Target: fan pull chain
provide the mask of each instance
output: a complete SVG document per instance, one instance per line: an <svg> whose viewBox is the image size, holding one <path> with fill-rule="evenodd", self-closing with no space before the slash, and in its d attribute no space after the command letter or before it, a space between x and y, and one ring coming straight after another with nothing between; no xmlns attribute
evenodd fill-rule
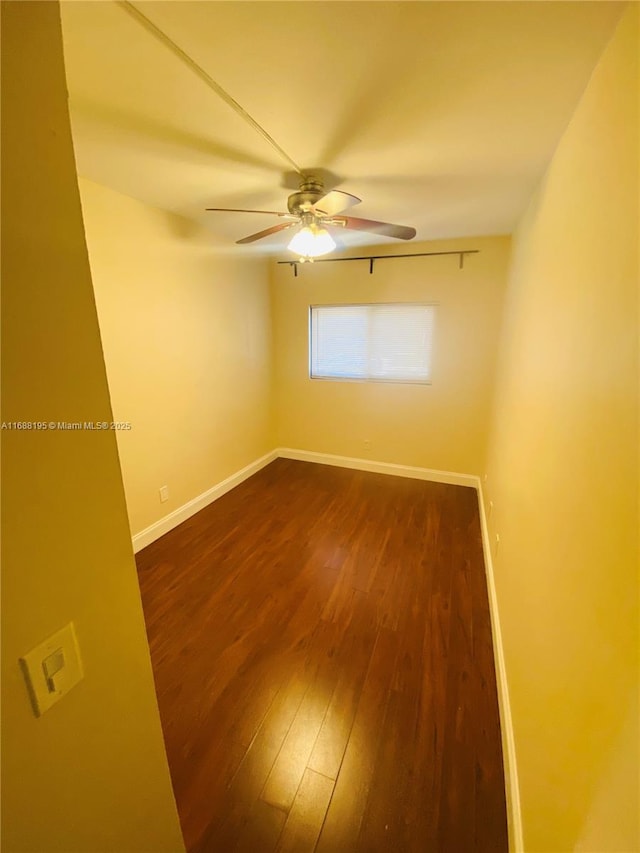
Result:
<svg viewBox="0 0 640 853"><path fill-rule="evenodd" d="M302 170L295 162L257 121L199 65L168 36L128 0L117 0L118 5L130 14L151 33L157 38L187 65L220 97L237 113L265 138L280 155L291 164L297 173L304 177Z"/></svg>

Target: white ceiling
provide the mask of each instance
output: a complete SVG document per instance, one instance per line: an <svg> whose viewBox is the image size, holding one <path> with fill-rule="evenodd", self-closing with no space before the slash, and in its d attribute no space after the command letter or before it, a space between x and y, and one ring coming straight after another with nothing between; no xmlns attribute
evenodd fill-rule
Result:
<svg viewBox="0 0 640 853"><path fill-rule="evenodd" d="M223 86L305 170L321 167L334 177L335 186L364 199L351 215L415 226L418 240L510 233L552 154L624 5L613 2L241 2L141 1L138 7ZM195 238L203 225L212 248L232 247L235 240L278 223L274 216L206 213L206 206L286 210L286 196L296 188L289 164L167 48L115 2L62 2L66 62L78 171L84 177L186 218L185 235ZM291 237L291 231L236 250L240 252L280 252ZM396 242L372 235L340 231L339 240L345 246Z"/></svg>

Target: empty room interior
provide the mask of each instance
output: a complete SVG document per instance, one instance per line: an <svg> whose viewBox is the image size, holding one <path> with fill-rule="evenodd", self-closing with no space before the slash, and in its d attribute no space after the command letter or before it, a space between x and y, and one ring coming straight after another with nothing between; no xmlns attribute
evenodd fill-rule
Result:
<svg viewBox="0 0 640 853"><path fill-rule="evenodd" d="M637 2L283 2L4 0L2 7L2 535L2 849L8 853L507 853L633 853L640 850L639 581L639 11Z"/></svg>

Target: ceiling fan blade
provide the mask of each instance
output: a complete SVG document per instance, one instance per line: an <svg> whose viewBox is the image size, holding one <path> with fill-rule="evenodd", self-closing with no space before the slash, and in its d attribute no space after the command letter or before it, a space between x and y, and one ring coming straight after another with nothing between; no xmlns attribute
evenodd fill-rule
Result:
<svg viewBox="0 0 640 853"><path fill-rule="evenodd" d="M344 224L346 228L368 232L400 239L409 240L416 236L416 229L412 227L358 218L343 216L335 218L335 224Z"/></svg>
<svg viewBox="0 0 640 853"><path fill-rule="evenodd" d="M269 214L284 217L288 216L289 214L282 212L260 210L244 209L213 208L207 208L206 211L219 212L243 212L256 214Z"/></svg>
<svg viewBox="0 0 640 853"><path fill-rule="evenodd" d="M292 227L298 223L297 219L295 222L290 222L279 224L236 241L239 244L244 244L253 242L278 232Z"/></svg>
<svg viewBox="0 0 640 853"><path fill-rule="evenodd" d="M361 199L353 195L338 190L334 190L329 192L317 201L314 206L314 211L323 213L328 216L332 216L348 208L360 203Z"/></svg>

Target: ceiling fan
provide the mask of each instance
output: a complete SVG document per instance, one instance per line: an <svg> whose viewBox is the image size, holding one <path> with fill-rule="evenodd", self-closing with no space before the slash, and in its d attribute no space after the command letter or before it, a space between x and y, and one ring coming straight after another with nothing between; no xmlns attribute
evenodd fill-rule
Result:
<svg viewBox="0 0 640 853"><path fill-rule="evenodd" d="M275 140L232 96L162 30L129 0L117 0L119 6L132 16L157 39L170 50L274 148L279 154L291 164L300 177L299 190L288 197L287 212L221 208L207 208L206 211L259 213L280 217L284 222L238 240L237 244L247 244L296 226L301 226L287 247L299 255L301 261L309 260L332 251L337 246L326 226L334 226L407 240L416 236L416 228L343 215L343 211L359 203L362 199L339 190L326 191L322 178L311 174L305 174L299 166Z"/></svg>
<svg viewBox="0 0 640 853"><path fill-rule="evenodd" d="M339 190L326 191L322 179L312 175L302 175L298 191L290 195L287 202L288 212L219 208L207 208L206 211L259 213L276 216L286 221L238 240L237 244L247 244L296 226L301 226L287 247L301 256L301 260L312 259L331 251L337 246L326 226L334 226L407 240L416 236L415 228L406 226L343 215L342 211L362 202L358 197Z"/></svg>

